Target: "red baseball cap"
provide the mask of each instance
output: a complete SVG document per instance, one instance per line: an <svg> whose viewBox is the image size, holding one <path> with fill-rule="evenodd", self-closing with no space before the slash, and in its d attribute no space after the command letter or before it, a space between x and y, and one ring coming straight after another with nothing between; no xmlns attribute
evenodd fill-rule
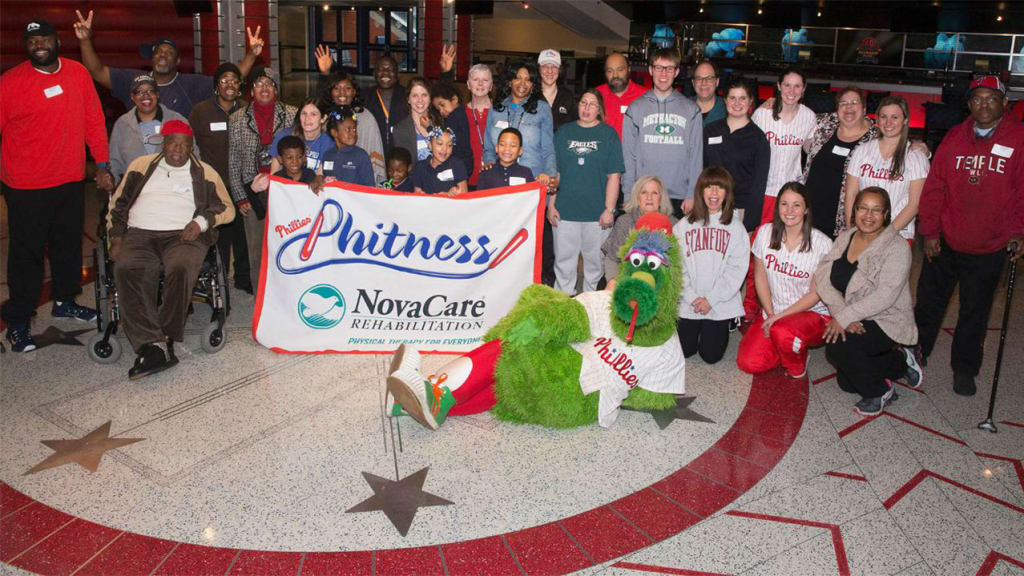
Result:
<svg viewBox="0 0 1024 576"><path fill-rule="evenodd" d="M162 124L160 133L164 136L175 134L183 134L191 136L195 135L188 124L180 120L170 120Z"/></svg>
<svg viewBox="0 0 1024 576"><path fill-rule="evenodd" d="M637 221L634 227L636 229L647 229L653 231L660 231L669 236L673 236L671 221L667 216L658 212L650 212L641 216Z"/></svg>
<svg viewBox="0 0 1024 576"><path fill-rule="evenodd" d="M970 94L977 88L987 88L999 92L1005 96L1006 92L1005 84L995 75L985 75L976 77L970 84L967 93Z"/></svg>

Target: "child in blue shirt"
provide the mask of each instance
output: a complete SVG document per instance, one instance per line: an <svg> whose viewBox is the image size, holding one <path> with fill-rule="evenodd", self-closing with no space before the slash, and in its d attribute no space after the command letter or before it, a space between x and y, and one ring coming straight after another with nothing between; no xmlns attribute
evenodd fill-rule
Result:
<svg viewBox="0 0 1024 576"><path fill-rule="evenodd" d="M322 171L326 182L338 181L371 187L376 186L371 162L367 153L356 145L357 139L357 126L355 117L350 108L343 107L329 114L327 125L328 132L335 141L336 148L325 153L323 157Z"/></svg>
<svg viewBox="0 0 1024 576"><path fill-rule="evenodd" d="M409 176L412 163L412 159L410 151L403 147L395 147L388 154L386 160L386 167L388 179L380 184L381 188L410 193L414 192L412 185L412 181Z"/></svg>
<svg viewBox="0 0 1024 576"><path fill-rule="evenodd" d="M443 193L451 198L468 191L468 177L463 161L452 159L452 153L455 137L452 129L435 126L429 130L429 144L431 155L427 161L417 162L413 169L411 180L415 192L421 194L432 194Z"/></svg>
<svg viewBox="0 0 1024 576"><path fill-rule="evenodd" d="M518 160L522 153L522 135L518 129L510 127L501 131L497 142L496 151L498 162L488 169L480 173L477 189L482 190L517 185L534 181L532 171L528 168L519 164Z"/></svg>

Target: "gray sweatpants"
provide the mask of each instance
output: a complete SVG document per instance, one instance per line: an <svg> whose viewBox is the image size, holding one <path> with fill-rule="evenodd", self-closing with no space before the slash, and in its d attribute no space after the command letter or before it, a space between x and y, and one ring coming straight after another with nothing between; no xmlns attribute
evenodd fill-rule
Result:
<svg viewBox="0 0 1024 576"><path fill-rule="evenodd" d="M555 288L571 296L576 293L578 257L582 253L584 279L582 288L584 292L595 291L604 271L601 247L611 230L601 228L599 222L580 222L561 220L558 225L553 227L553 236L555 259Z"/></svg>

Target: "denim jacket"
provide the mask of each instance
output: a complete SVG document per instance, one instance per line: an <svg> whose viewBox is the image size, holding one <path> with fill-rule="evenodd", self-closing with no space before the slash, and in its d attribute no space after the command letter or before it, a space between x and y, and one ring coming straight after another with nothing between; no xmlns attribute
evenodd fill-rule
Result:
<svg viewBox="0 0 1024 576"><path fill-rule="evenodd" d="M503 101L504 108L499 112L492 108L488 115L486 131L483 146L483 159L485 163L496 163L496 144L501 131L507 127L517 128L523 135L523 154L519 160L520 164L530 169L536 177L542 173L554 176L556 168L554 145L553 123L550 106L540 97L534 114L525 113L521 105L513 108L510 97Z"/></svg>

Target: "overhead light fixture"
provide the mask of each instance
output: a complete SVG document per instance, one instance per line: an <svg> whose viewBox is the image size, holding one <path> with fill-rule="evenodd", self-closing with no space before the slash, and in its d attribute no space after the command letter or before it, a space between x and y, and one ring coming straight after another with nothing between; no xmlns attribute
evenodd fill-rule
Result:
<svg viewBox="0 0 1024 576"><path fill-rule="evenodd" d="M324 11L328 11L330 8L331 7L327 4L325 4L324 3L323 8Z"/></svg>
<svg viewBox="0 0 1024 576"><path fill-rule="evenodd" d="M702 7L699 8L699 13L703 13L704 12L704 8Z"/></svg>
<svg viewBox="0 0 1024 576"><path fill-rule="evenodd" d="M763 14L763 9L759 8L758 8L757 13L759 15Z"/></svg>
<svg viewBox="0 0 1024 576"><path fill-rule="evenodd" d="M1002 22L1003 21L1003 17L1000 13L1000 15L997 15L996 21L998 22Z"/></svg>
<svg viewBox="0 0 1024 576"><path fill-rule="evenodd" d="M522 8L525 10L530 8L530 6L529 2L524 0L521 4L522 4Z"/></svg>
<svg viewBox="0 0 1024 576"><path fill-rule="evenodd" d="M819 10L817 13L817 17L819 17L819 19L822 15L822 12Z"/></svg>

